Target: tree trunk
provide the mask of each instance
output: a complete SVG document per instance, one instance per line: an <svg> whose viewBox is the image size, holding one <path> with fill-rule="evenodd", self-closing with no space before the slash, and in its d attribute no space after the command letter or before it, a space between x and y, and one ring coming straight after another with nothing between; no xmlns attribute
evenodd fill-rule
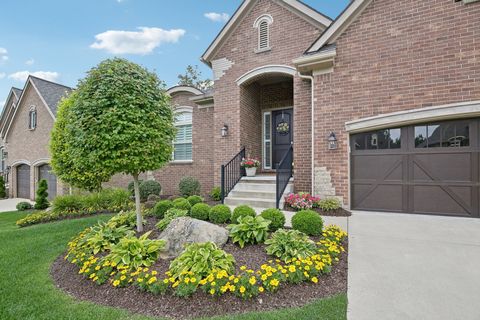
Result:
<svg viewBox="0 0 480 320"><path fill-rule="evenodd" d="M140 195L138 174L133 174L134 184L135 201L136 207L137 227L137 231L139 232L143 232L143 218L141 212Z"/></svg>

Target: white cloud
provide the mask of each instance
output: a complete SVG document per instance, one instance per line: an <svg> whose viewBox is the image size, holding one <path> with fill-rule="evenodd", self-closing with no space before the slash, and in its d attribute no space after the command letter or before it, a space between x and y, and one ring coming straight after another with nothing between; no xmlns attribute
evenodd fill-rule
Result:
<svg viewBox="0 0 480 320"><path fill-rule="evenodd" d="M1 79L5 78L6 74L5 73L1 73L0 71L0 79Z"/></svg>
<svg viewBox="0 0 480 320"><path fill-rule="evenodd" d="M28 60L24 63L27 65L33 65L35 62L36 61L32 58Z"/></svg>
<svg viewBox="0 0 480 320"><path fill-rule="evenodd" d="M110 30L96 35L95 37L96 41L89 47L96 49L102 49L113 54L139 54L143 55L152 53L155 48L165 43L176 43L187 32L182 29L176 29L166 30L159 28L140 27L138 31L132 31Z"/></svg>
<svg viewBox="0 0 480 320"><path fill-rule="evenodd" d="M3 108L6 102L6 100L2 100L4 101L0 101L0 108Z"/></svg>
<svg viewBox="0 0 480 320"><path fill-rule="evenodd" d="M46 71L38 71L34 72L24 71L20 71L11 74L7 77L18 81L23 82L27 79L29 75L35 76L39 78L51 81L57 81L60 75L60 74L56 72Z"/></svg>
<svg viewBox="0 0 480 320"><path fill-rule="evenodd" d="M205 13L204 16L205 17L210 20L216 22L224 22L228 21L230 17L229 14L225 13L221 13L209 12L210 13Z"/></svg>
<svg viewBox="0 0 480 320"><path fill-rule="evenodd" d="M8 54L8 53L7 49L0 47L0 62L4 62L8 60L9 59Z"/></svg>

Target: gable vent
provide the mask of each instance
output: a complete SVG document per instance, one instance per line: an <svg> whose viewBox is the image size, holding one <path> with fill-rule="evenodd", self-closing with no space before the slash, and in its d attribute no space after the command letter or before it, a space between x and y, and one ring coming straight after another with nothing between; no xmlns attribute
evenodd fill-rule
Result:
<svg viewBox="0 0 480 320"><path fill-rule="evenodd" d="M270 50L270 26L273 22L273 18L269 15L263 15L256 19L256 20L254 24L254 28L256 28L258 32L258 48L254 51L258 52L261 52Z"/></svg>

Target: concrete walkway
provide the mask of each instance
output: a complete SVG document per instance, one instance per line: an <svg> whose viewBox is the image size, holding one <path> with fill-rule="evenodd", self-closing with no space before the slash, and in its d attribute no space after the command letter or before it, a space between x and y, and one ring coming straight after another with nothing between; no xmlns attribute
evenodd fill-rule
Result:
<svg viewBox="0 0 480 320"><path fill-rule="evenodd" d="M470 320L480 320L480 219L475 219L382 213L355 212L349 220L349 259L348 320L394 319L451 320L455 319Z"/></svg>
<svg viewBox="0 0 480 320"><path fill-rule="evenodd" d="M16 205L20 202L28 202L33 203L33 202L27 199L13 198L9 198L11 199L6 199L0 200L0 213L3 212L17 211L16 210Z"/></svg>

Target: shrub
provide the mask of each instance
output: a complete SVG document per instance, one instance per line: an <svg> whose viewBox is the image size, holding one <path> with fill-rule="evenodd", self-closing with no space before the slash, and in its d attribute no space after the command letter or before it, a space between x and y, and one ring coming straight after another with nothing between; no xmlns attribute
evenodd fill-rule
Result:
<svg viewBox="0 0 480 320"><path fill-rule="evenodd" d="M173 204L171 200L162 200L156 204L153 210L153 214L158 218L162 220L165 215L165 214L169 209L173 208Z"/></svg>
<svg viewBox="0 0 480 320"><path fill-rule="evenodd" d="M63 196L58 196L53 200L52 204L53 210L60 213L69 212L79 211L83 209L82 198L86 196L76 195L65 195Z"/></svg>
<svg viewBox="0 0 480 320"><path fill-rule="evenodd" d="M221 199L221 188L219 187L215 187L211 190L210 195L210 197L214 200L216 201L220 201Z"/></svg>
<svg viewBox="0 0 480 320"><path fill-rule="evenodd" d="M209 219L211 222L219 224L226 223L231 220L231 211L229 207L225 205L220 205L215 206L211 208L209 215Z"/></svg>
<svg viewBox="0 0 480 320"><path fill-rule="evenodd" d="M187 216L188 212L188 211L175 208L170 208L165 214L164 218L157 223L156 226L160 231L162 231L166 229L170 223L172 221L177 218L185 216Z"/></svg>
<svg viewBox="0 0 480 320"><path fill-rule="evenodd" d="M267 254L272 255L282 260L287 263L293 259L293 258L302 259L306 258L315 254L317 249L315 244L306 234L296 230L286 230L282 229L275 232L271 237L271 238L265 241Z"/></svg>
<svg viewBox="0 0 480 320"><path fill-rule="evenodd" d="M113 227L117 227L125 226L129 228L132 228L136 226L136 214L133 210L129 212L121 212L111 218L107 223Z"/></svg>
<svg viewBox="0 0 480 320"><path fill-rule="evenodd" d="M236 207L233 212L231 220L233 223L237 223L238 222L238 218L248 216L255 217L256 215L256 213L254 209L247 205L243 205Z"/></svg>
<svg viewBox="0 0 480 320"><path fill-rule="evenodd" d="M161 185L157 181L151 180L147 180L149 181L144 181L139 185L141 202L142 201L146 201L147 200L149 195L160 195L161 189Z"/></svg>
<svg viewBox="0 0 480 320"><path fill-rule="evenodd" d="M0 198L6 198L7 194L6 196L6 189L4 177L0 175Z"/></svg>
<svg viewBox="0 0 480 320"><path fill-rule="evenodd" d="M247 216L238 218L238 224L232 224L227 227L230 232L230 236L235 244L238 242L240 247L242 248L247 244L263 243L267 238L270 221L263 218L259 216L255 217Z"/></svg>
<svg viewBox="0 0 480 320"><path fill-rule="evenodd" d="M100 222L95 226L89 228L87 232L78 242L77 246L82 248L94 254L105 251L106 250L110 250L112 246L118 243L120 239L127 236L130 237L136 234L131 230L129 226L125 225L120 225L118 226L114 223L104 222Z"/></svg>
<svg viewBox="0 0 480 320"><path fill-rule="evenodd" d="M318 207L322 210L328 212L326 211L331 211L338 210L341 206L341 201L336 198L325 198L327 199L320 200L318 204Z"/></svg>
<svg viewBox="0 0 480 320"><path fill-rule="evenodd" d="M117 244L112 246L109 255L105 257L105 260L116 263L120 267L126 267L130 269L137 269L140 267L148 267L157 261L160 252L165 246L165 240L152 240L147 238L151 232L147 232L139 238L132 235L123 237Z"/></svg>
<svg viewBox="0 0 480 320"><path fill-rule="evenodd" d="M129 191L130 195L134 196L134 181L132 181L128 184L127 189ZM144 180L139 180L139 186L143 181Z"/></svg>
<svg viewBox="0 0 480 320"><path fill-rule="evenodd" d="M33 208L31 204L28 202L20 202L16 205L16 209L19 211L31 210Z"/></svg>
<svg viewBox="0 0 480 320"><path fill-rule="evenodd" d="M314 211L308 210L303 210L296 213L292 218L292 225L293 229L298 230L307 234L311 236L318 236L322 234L323 225L323 221L320 215Z"/></svg>
<svg viewBox="0 0 480 320"><path fill-rule="evenodd" d="M191 195L193 196L189 196L187 199L191 205L192 206L194 206L196 204L201 203L205 200L200 196L196 195Z"/></svg>
<svg viewBox="0 0 480 320"><path fill-rule="evenodd" d="M191 210L191 205L189 201L187 199L183 198L178 198L173 201L173 207L178 209L185 210L188 212Z"/></svg>
<svg viewBox="0 0 480 320"><path fill-rule="evenodd" d="M267 209L263 211L262 211L261 215L264 219L272 221L269 227L270 232L271 231L275 231L284 227L286 220L284 213L281 210L277 209Z"/></svg>
<svg viewBox="0 0 480 320"><path fill-rule="evenodd" d="M218 248L216 244L211 242L205 243L197 243L189 244L186 248L170 265L169 270L174 278L179 278L184 272L191 272L196 276L200 276L203 278L207 276L214 270L221 271L219 270L224 270L228 272L233 272L235 261L232 255Z"/></svg>
<svg viewBox="0 0 480 320"><path fill-rule="evenodd" d="M47 208L49 207L48 196L48 185L46 180L44 179L43 179L39 181L39 185L36 194L36 201L34 207L34 208L38 210L42 210Z"/></svg>
<svg viewBox="0 0 480 320"><path fill-rule="evenodd" d="M193 218L201 220L208 220L210 211L210 207L208 204L202 203L196 203L191 209L190 216Z"/></svg>
<svg viewBox="0 0 480 320"><path fill-rule="evenodd" d="M16 221L16 225L20 227L25 227L31 225L57 220L59 219L58 214L57 214L53 212L38 212L27 215L26 217L25 217Z"/></svg>
<svg viewBox="0 0 480 320"><path fill-rule="evenodd" d="M182 196L187 197L192 195L196 195L200 193L201 186L199 182L196 178L186 176L188 177L183 177L180 181L179 186L179 190Z"/></svg>
<svg viewBox="0 0 480 320"><path fill-rule="evenodd" d="M314 207L315 205L320 199L317 197L312 196L308 193L301 192L297 194L292 193L286 196L285 199L285 204L290 207L297 210L301 210L310 209Z"/></svg>

